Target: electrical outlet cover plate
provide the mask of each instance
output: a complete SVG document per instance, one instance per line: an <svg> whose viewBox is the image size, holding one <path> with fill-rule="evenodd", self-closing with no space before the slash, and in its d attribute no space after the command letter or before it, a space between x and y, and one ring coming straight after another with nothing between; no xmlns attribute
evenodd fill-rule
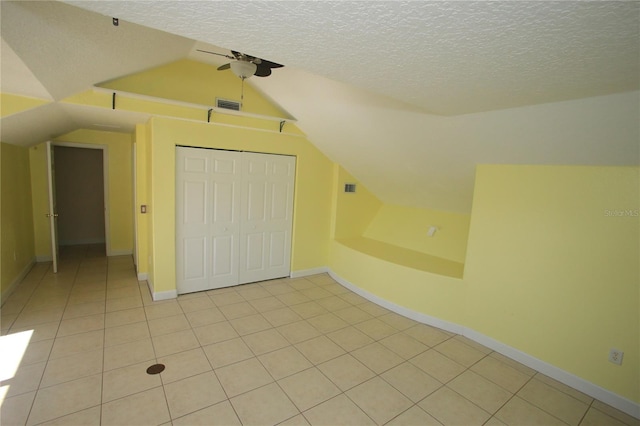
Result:
<svg viewBox="0 0 640 426"><path fill-rule="evenodd" d="M608 360L614 364L621 365L622 363L624 352L614 348L613 347L610 351Z"/></svg>

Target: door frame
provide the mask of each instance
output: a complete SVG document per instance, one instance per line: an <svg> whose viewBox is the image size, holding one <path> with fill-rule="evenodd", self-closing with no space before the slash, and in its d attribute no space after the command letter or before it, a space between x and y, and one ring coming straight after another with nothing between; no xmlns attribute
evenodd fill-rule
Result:
<svg viewBox="0 0 640 426"><path fill-rule="evenodd" d="M136 167L137 159L137 147L136 142L132 142L132 197L133 219L133 260L136 272L137 275L139 270L138 263L138 225L137 202L137 165Z"/></svg>
<svg viewBox="0 0 640 426"><path fill-rule="evenodd" d="M55 163L54 148L51 141L47 141L46 144L47 194L48 201L47 216L49 223L51 249L52 269L55 275L58 271L58 252L57 223L56 195L55 174Z"/></svg>
<svg viewBox="0 0 640 426"><path fill-rule="evenodd" d="M52 147L57 146L86 149L97 149L102 150L103 166L104 215L105 237L106 255L111 257L110 231L110 227L109 225L110 221L109 186L109 178L108 145L102 144L95 144L71 142L51 142Z"/></svg>

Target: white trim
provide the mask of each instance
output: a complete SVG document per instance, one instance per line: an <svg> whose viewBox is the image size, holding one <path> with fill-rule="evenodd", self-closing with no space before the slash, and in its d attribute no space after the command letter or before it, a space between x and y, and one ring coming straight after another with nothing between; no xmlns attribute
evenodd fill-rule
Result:
<svg viewBox="0 0 640 426"><path fill-rule="evenodd" d="M111 256L110 243L110 215L109 192L109 152L108 145L104 144L92 144L86 143L55 141L52 145L57 146L87 149L97 149L102 150L103 164L103 175L104 209L105 240L104 240L107 256Z"/></svg>
<svg viewBox="0 0 640 426"><path fill-rule="evenodd" d="M153 283L147 275L146 281L153 301L158 301L174 299L178 297L177 289L166 291L159 292L155 292Z"/></svg>
<svg viewBox="0 0 640 426"><path fill-rule="evenodd" d="M52 260L52 256L50 255L45 255L43 256L36 256L36 262L40 263L47 262L51 262Z"/></svg>
<svg viewBox="0 0 640 426"><path fill-rule="evenodd" d="M14 291L20 283L26 276L34 266L36 262L36 258L34 256L29 262L23 269L14 279L11 283L0 295L0 306L4 304Z"/></svg>
<svg viewBox="0 0 640 426"><path fill-rule="evenodd" d="M171 291L156 292L152 292L152 295L153 301L157 301L175 299L178 297L177 290L169 290Z"/></svg>
<svg viewBox="0 0 640 426"><path fill-rule="evenodd" d="M284 130L280 132L279 128L274 130L248 126L249 125L240 125L217 122L214 121L208 122L204 118L209 108L209 107L203 110L203 119L192 119L184 117L178 117L166 114L150 113L141 113L131 110L121 110L124 111L134 112L145 115L147 121L152 117L164 118L189 122L196 123L203 123L209 125L243 129L250 129L254 131L272 133L291 136L293 137L306 138L306 134L302 133L292 133ZM295 118L291 119L273 119L265 118L265 120L278 122L279 121L296 122ZM84 105L83 108L99 110L106 109L102 106ZM230 110L221 109L220 113L225 114L233 112ZM99 88L94 87L93 90L97 92ZM110 93L114 93L114 90L106 90ZM135 98L135 96L130 96L131 98ZM127 95L131 95L128 92ZM160 100L156 102L162 102ZM215 113L216 108L214 108Z"/></svg>
<svg viewBox="0 0 640 426"><path fill-rule="evenodd" d="M123 250L111 250L107 252L107 256L109 257L113 256L117 256L132 255L132 250L130 249L127 249Z"/></svg>
<svg viewBox="0 0 640 426"><path fill-rule="evenodd" d="M48 199L48 213L52 259L53 264L52 269L54 274L57 273L58 252L57 227L56 186L54 181L55 175L54 153L51 141L47 141L46 144L47 177Z"/></svg>
<svg viewBox="0 0 640 426"><path fill-rule="evenodd" d="M137 167L136 163L137 159L137 144L135 141L132 145L132 196L133 218L133 257L134 265L137 272L138 268L138 254L139 256L137 239L138 231L137 196Z"/></svg>
<svg viewBox="0 0 640 426"><path fill-rule="evenodd" d="M328 267L324 266L326 267L321 267L303 270L296 271L292 271L290 274L290 278L297 278L326 273L330 271Z"/></svg>
<svg viewBox="0 0 640 426"><path fill-rule="evenodd" d="M588 395L613 407L633 417L640 419L640 404L621 396L568 372L482 334L470 328L434 317L397 305L358 287L346 280L340 277L328 268L327 269L330 276L340 284L357 294L387 309L416 321L464 336L520 363Z"/></svg>
<svg viewBox="0 0 640 426"><path fill-rule="evenodd" d="M153 283L151 279L147 276L146 282L151 296L153 300L153 292L154 294L153 287ZM176 291L177 293L177 290Z"/></svg>
<svg viewBox="0 0 640 426"><path fill-rule="evenodd" d="M465 328L463 326L415 311L393 303L374 294L362 289L337 275L333 271L329 270L329 275L340 284L357 294L383 307L401 315L422 323L436 327L446 331L463 335Z"/></svg>
<svg viewBox="0 0 640 426"><path fill-rule="evenodd" d="M475 331L469 328L464 328L464 336L512 359L592 397L624 412L636 418L640 419L640 404L634 402L566 371L493 339Z"/></svg>
<svg viewBox="0 0 640 426"><path fill-rule="evenodd" d="M147 281L148 279L148 274L146 273L137 273L138 281Z"/></svg>
<svg viewBox="0 0 640 426"><path fill-rule="evenodd" d="M169 105L203 110L204 113L210 109L217 114L232 115L244 117L255 118L270 121L275 121L279 122L283 121L295 123L298 121L287 112L283 111L290 118L271 116L232 110L206 105L176 100L163 98L120 90L111 89L94 86L92 91L99 93L117 94L119 96L127 97L133 99ZM256 87L252 85L254 89Z"/></svg>

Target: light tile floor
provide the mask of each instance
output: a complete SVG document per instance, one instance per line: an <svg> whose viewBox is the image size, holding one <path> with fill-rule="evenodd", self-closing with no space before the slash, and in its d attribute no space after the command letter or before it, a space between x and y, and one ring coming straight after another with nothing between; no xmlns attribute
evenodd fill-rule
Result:
<svg viewBox="0 0 640 426"><path fill-rule="evenodd" d="M137 281L131 256L106 258L101 246L80 246L63 251L59 274L52 273L50 264L37 264L1 308L3 341L24 335L19 332L33 331L17 372L1 384L1 425L45 424L70 425L252 425L256 424L317 425L639 425L640 421L467 339L399 316L345 289L325 274L296 279L282 279L181 296L176 300L152 302L146 283ZM147 375L146 368L157 362L167 366L160 375Z"/></svg>

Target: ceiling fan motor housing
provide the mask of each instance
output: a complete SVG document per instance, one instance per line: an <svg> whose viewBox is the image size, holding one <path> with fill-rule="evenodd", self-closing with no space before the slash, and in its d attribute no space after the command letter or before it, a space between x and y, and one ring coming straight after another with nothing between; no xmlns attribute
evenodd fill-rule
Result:
<svg viewBox="0 0 640 426"><path fill-rule="evenodd" d="M251 62L245 61L236 61L230 63L230 67L233 73L241 79L245 79L250 77L254 75L257 69L257 65Z"/></svg>

